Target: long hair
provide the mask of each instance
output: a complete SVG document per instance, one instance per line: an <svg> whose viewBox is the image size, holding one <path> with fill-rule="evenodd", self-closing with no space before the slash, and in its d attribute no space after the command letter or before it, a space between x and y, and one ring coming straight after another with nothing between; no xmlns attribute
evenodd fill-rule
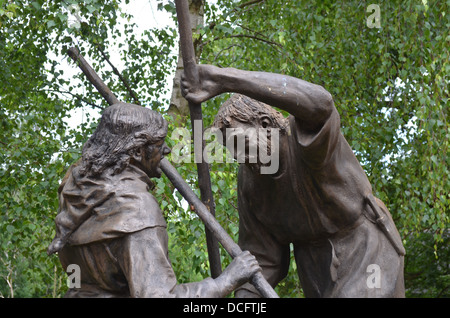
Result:
<svg viewBox="0 0 450 318"><path fill-rule="evenodd" d="M117 174L123 171L129 164L132 152L136 149L145 145L151 145L165 138L167 133L167 129L168 125L162 115L154 111L140 106L124 103L119 103L106 108L101 118L99 125L93 134L85 144L82 153L82 164L80 168L80 174L94 177L100 175L107 169L111 169L113 174Z"/></svg>

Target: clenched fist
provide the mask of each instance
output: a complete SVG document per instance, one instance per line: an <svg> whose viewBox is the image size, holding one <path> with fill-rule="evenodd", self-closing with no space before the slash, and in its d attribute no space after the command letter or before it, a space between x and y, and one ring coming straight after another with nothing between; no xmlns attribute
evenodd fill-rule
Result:
<svg viewBox="0 0 450 318"><path fill-rule="evenodd" d="M190 102L197 104L201 103L208 100L213 97L218 95L224 92L223 83L220 79L220 74L222 73L222 69L211 65L198 65L199 81L198 83L192 82L183 73L181 79L181 92L183 96Z"/></svg>
<svg viewBox="0 0 450 318"><path fill-rule="evenodd" d="M261 269L255 257L248 251L244 251L236 257L216 280L217 286L218 284L220 290L222 290L224 294L228 294L250 280L251 277L258 272L262 270Z"/></svg>

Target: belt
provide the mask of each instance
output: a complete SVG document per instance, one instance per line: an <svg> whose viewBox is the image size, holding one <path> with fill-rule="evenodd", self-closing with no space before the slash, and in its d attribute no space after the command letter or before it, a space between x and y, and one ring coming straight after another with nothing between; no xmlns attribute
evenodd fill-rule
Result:
<svg viewBox="0 0 450 318"><path fill-rule="evenodd" d="M401 239L391 219L389 218L388 213L381 208L376 201L375 197L371 194L366 196L366 201L375 215L376 219L372 220L368 214L366 208L364 211L365 216L372 222L378 225L378 226L388 239L396 251L400 256L405 256L406 252L401 242Z"/></svg>

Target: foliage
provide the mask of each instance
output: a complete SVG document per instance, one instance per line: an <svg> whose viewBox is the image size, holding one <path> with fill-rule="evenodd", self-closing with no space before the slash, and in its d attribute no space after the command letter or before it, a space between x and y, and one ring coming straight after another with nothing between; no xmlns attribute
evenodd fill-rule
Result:
<svg viewBox="0 0 450 318"><path fill-rule="evenodd" d="M368 1L284 1L264 0L254 1L218 0L205 3L205 26L199 29L197 48L201 53L201 62L227 67L283 73L322 85L332 94L341 117L342 130L372 183L375 194L384 201L393 215L407 249L405 275L408 297L449 297L448 209L450 200L448 100L449 62L449 1L379 1L381 19L379 28L370 28L366 22L371 19ZM54 234L53 220L57 211L57 187L67 168L79 158L81 147L96 125L94 118L88 117L78 129L71 129L67 123L74 109L99 114L107 104L72 63L75 77L68 73L66 51L71 46L76 46L119 98L128 102L139 103L164 113L170 102L164 98L176 60L173 49L176 45L177 31L173 27L153 29L138 33L133 18L120 10L130 2L121 0L0 1L0 120L3 136L0 142L0 297L61 297L65 291L65 274L56 257L48 257L45 252ZM179 282L197 281L209 276L203 225L164 176L157 180L153 191L169 224L170 256ZM236 184L237 164L211 163L211 173L218 220L229 234L237 241L238 227ZM303 297L293 261L288 276L276 289L282 297ZM181 175L197 190L195 163L175 164ZM207 102L203 108L206 126L210 125L225 95ZM176 143L170 137L175 126L182 122L190 129L190 121L177 121L168 116L171 123L167 141L172 148ZM173 1L159 1L161 10L173 12ZM223 269L230 261L229 256L221 249ZM113 60L112 50L120 52L120 61Z"/></svg>
<svg viewBox="0 0 450 318"><path fill-rule="evenodd" d="M2 3L1 11L11 14L0 14L0 62L2 71L0 75L0 102L1 124L3 135L0 149L1 175L0 196L0 240L1 244L0 287L0 296L32 297L45 295L54 296L58 294L57 288L60 283L60 275L54 275L57 259L47 260L45 243L52 234L52 215L57 206L57 200L55 193L59 183L59 179L65 168L64 160L68 161L69 156L65 155L59 160L54 160L54 156L59 153L65 132L62 119L67 116L67 102L59 99L45 90L47 71L45 71L46 53L50 48L52 40L47 36L48 26L44 21L48 18L47 10L38 10L33 6L22 6L17 3Z"/></svg>

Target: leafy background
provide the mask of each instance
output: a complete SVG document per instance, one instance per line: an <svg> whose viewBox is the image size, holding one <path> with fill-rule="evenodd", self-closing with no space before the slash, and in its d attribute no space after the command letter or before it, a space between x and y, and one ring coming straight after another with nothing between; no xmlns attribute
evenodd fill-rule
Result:
<svg viewBox="0 0 450 318"><path fill-rule="evenodd" d="M342 130L372 183L375 194L386 203L393 216L406 246L405 282L408 297L449 297L449 269L449 134L448 116L449 94L450 1L376 1L381 13L380 28L370 28L367 23L374 12L366 10L373 1L276 1L272 0L240 1L226 0L206 1L192 0L190 5L201 8L205 23L197 28L195 44L200 63L287 74L322 85L332 93L342 121ZM54 218L58 209L57 188L67 168L79 158L82 145L96 127L98 117L107 105L74 65L67 71L67 48L76 46L120 99L150 107L163 113L171 123L167 141L172 148L177 143L169 138L174 127L191 127L186 116L168 110L173 75L177 64L177 34L173 1L157 1L160 12L173 15L173 25L138 31L137 21L123 9L130 4L128 0L0 1L0 125L3 137L0 142L0 297L61 297L67 289L66 275L55 256L47 257L46 249L54 235ZM179 283L197 281L209 276L204 227L199 219L182 202L181 197L164 177L157 180L153 193L160 203L169 225L170 255ZM236 184L237 164L214 164L210 167L218 221L236 241L238 236L238 219L236 205ZM276 289L281 297L303 297L293 258L289 274ZM225 96L220 96L204 104L205 125L209 125ZM176 166L184 178L197 190L195 163ZM75 110L84 113L84 121L77 127L71 127L68 123ZM223 268L231 261L225 251L221 250ZM120 65L112 57L112 52L118 52Z"/></svg>

